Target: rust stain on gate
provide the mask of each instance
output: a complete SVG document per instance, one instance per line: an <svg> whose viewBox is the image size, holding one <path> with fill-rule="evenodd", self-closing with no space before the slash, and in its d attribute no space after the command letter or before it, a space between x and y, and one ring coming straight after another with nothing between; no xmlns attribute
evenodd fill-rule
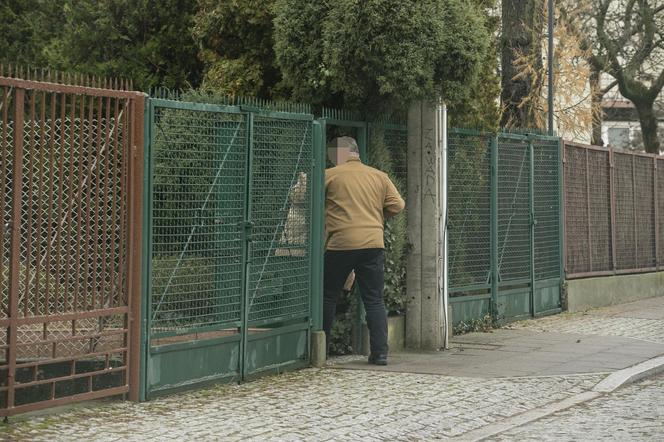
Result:
<svg viewBox="0 0 664 442"><path fill-rule="evenodd" d="M138 399L140 319L140 269L144 94L123 89L129 84L115 85L115 89L103 89L89 85L112 86L110 81L78 81L86 86L27 80L4 74L0 68L0 187L1 191L0 272L0 417L77 401L128 393L131 399Z"/></svg>

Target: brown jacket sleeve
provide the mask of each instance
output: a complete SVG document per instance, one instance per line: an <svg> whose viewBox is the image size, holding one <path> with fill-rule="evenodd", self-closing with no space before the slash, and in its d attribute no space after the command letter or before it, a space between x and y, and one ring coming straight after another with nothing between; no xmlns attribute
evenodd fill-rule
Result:
<svg viewBox="0 0 664 442"><path fill-rule="evenodd" d="M403 210L405 206L405 203L395 186L386 174L385 176L386 186L386 190L385 199L383 205L385 213L387 217L395 216Z"/></svg>

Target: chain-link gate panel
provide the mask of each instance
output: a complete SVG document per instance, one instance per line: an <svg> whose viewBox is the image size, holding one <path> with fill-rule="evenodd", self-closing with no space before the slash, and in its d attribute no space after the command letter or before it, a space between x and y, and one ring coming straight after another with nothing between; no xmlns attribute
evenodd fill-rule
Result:
<svg viewBox="0 0 664 442"><path fill-rule="evenodd" d="M313 143L312 121L296 121L255 116L253 126L250 217L252 224L252 234L250 264L249 293L250 298L248 316L250 325L274 323L288 319L308 316L310 305L310 232L311 192L309 183L312 175Z"/></svg>
<svg viewBox="0 0 664 442"><path fill-rule="evenodd" d="M231 107L151 99L149 108L150 134L147 149L150 161L149 178L151 183L146 190L146 200L150 202L146 223L149 230L146 253L151 257L147 267L147 345L145 382L142 387L142 398L150 397L172 389L207 381L239 378L241 374L241 333L245 271L245 241L248 134L247 115Z"/></svg>
<svg viewBox="0 0 664 442"><path fill-rule="evenodd" d="M251 146L249 216L251 227L251 239L249 250L246 309L247 323L243 360L243 377L247 378L268 372L277 372L288 366L305 366L308 362L308 343L311 312L312 274L311 241L313 180L313 122L304 116L300 119L274 114L253 114L252 119L252 141Z"/></svg>
<svg viewBox="0 0 664 442"><path fill-rule="evenodd" d="M237 327L240 321L243 268L242 259L246 172L246 118L240 114L162 107L154 107L152 158L153 163L152 238L151 332L153 336L180 335L203 328Z"/></svg>
<svg viewBox="0 0 664 442"><path fill-rule="evenodd" d="M471 292L480 288L489 288L490 280L490 228L491 212L490 197L491 193L490 186L491 179L490 174L491 162L490 137L483 135L473 135L451 132L448 137L448 212L449 284L451 295L461 294L465 290Z"/></svg>
<svg viewBox="0 0 664 442"><path fill-rule="evenodd" d="M509 139L499 138L498 161L498 260L499 280L501 284L529 282L530 277L530 212L529 193L530 172L529 147L527 142Z"/></svg>
<svg viewBox="0 0 664 442"><path fill-rule="evenodd" d="M499 287L496 297L496 308L498 319L515 319L529 314L532 277L531 202L531 168L530 147L524 137L514 138L500 134L498 138L497 203L497 268Z"/></svg>
<svg viewBox="0 0 664 442"><path fill-rule="evenodd" d="M559 197L560 183L558 168L560 163L559 154L559 145L557 140L550 141L534 141L534 203L535 221L534 264L535 280L542 280L559 278L561 273L560 240L559 234L560 216L560 201Z"/></svg>
<svg viewBox="0 0 664 442"><path fill-rule="evenodd" d="M311 315L311 242L313 178L313 123L310 115L244 110L240 107L158 99L150 99L150 153L151 158L148 222L151 234L146 246L151 258L147 269L149 301L144 398L206 382L240 380L260 373L308 364L308 345Z"/></svg>
<svg viewBox="0 0 664 442"><path fill-rule="evenodd" d="M560 308L560 287L562 283L561 211L560 143L558 139L544 139L532 138L533 168L533 210L534 214L533 251L534 277L532 313L536 315Z"/></svg>

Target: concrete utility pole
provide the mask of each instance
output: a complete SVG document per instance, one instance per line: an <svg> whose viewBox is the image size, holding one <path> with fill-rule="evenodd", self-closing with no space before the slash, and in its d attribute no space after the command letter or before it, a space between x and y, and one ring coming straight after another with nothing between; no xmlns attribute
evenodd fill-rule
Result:
<svg viewBox="0 0 664 442"><path fill-rule="evenodd" d="M441 177L439 162L441 157L440 153L439 134L442 129L436 103L420 102L411 105L408 114L408 186L407 194L408 236L412 248L408 257L407 278L406 347L414 349L438 350L443 344L440 333L444 320L441 314L442 302L438 276L439 254L439 217L442 197L440 187Z"/></svg>

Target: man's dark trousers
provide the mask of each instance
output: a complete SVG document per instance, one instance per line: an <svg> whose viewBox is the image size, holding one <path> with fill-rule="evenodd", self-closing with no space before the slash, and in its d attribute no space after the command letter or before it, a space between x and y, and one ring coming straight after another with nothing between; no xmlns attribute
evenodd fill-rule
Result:
<svg viewBox="0 0 664 442"><path fill-rule="evenodd" d="M366 312L366 319L370 335L370 346L372 354L387 355L388 350L387 339L387 317L383 299L384 279L384 249L374 248L372 249L362 249L325 252L324 272L324 298L323 307L324 313L323 326L326 337L327 348L329 352L330 334L336 311L336 305L343 286L350 272L354 270Z"/></svg>

